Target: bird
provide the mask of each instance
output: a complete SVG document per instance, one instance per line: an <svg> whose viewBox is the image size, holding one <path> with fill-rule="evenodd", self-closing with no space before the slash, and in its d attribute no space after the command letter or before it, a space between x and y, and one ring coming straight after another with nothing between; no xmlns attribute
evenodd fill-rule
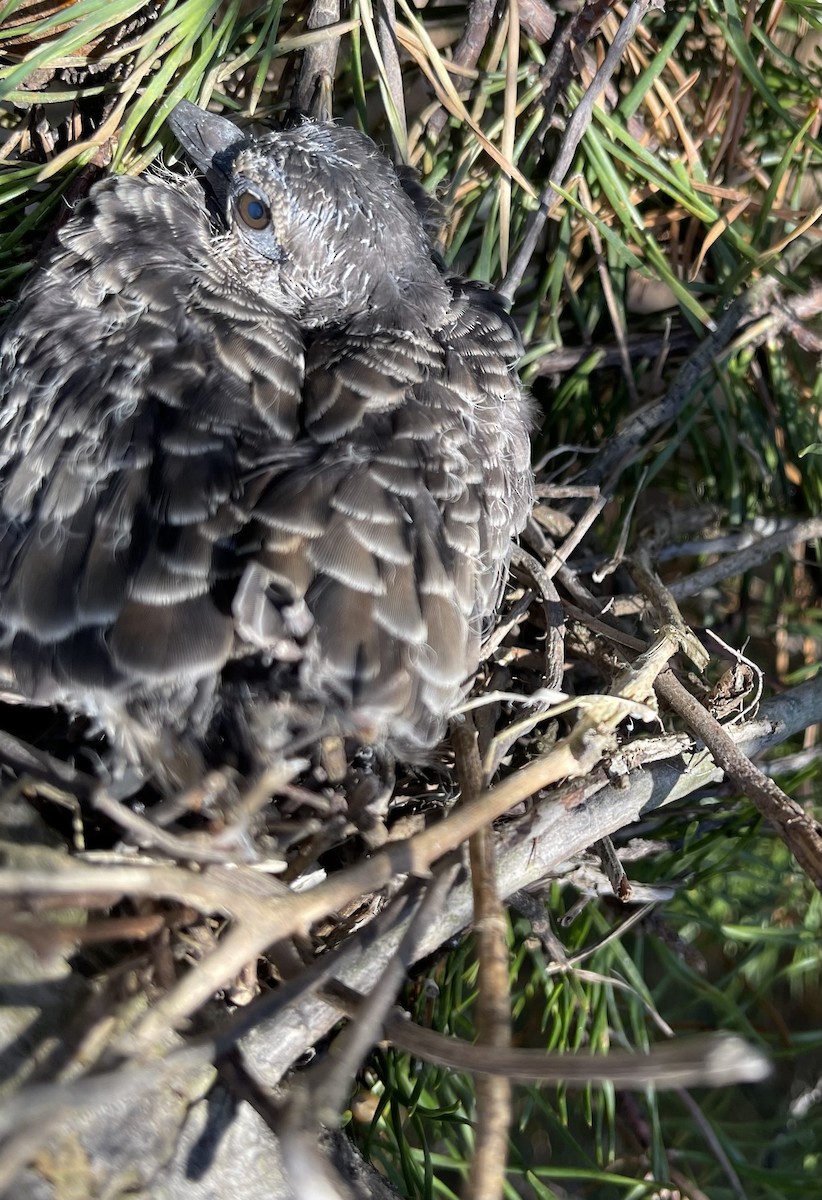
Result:
<svg viewBox="0 0 822 1200"><path fill-rule="evenodd" d="M305 119L288 128L251 134L228 119L181 100L167 119L191 166L98 181L57 233L57 247L27 283L0 340L0 674L8 696L86 716L111 735L127 761L152 762L169 737L190 739L215 756L234 721L259 751L274 708L308 714L357 743L421 750L436 744L478 669L482 639L500 606L512 547L532 511L531 405L516 370L521 340L500 296L487 286L448 273L434 246L424 192L357 129Z"/></svg>

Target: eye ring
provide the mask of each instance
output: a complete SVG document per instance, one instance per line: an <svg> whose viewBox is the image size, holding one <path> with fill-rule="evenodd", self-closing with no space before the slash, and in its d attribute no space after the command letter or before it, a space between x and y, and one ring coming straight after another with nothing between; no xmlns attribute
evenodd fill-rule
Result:
<svg viewBox="0 0 822 1200"><path fill-rule="evenodd" d="M271 219L270 208L266 200L257 193L250 190L245 190L239 194L236 200L236 208L238 216L244 225L253 230L261 230L267 227Z"/></svg>

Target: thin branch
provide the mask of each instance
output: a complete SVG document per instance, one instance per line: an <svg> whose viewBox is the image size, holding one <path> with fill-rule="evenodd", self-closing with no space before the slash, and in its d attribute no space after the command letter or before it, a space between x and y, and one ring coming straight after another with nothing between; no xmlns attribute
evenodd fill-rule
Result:
<svg viewBox="0 0 822 1200"><path fill-rule="evenodd" d="M479 963L477 1011L477 1033L480 1046L504 1049L510 1046L511 1032L507 922L497 889L493 835L489 826L472 835L469 845L474 912L473 925ZM479 1200L501 1200L504 1192L509 1130L512 1112L512 1094L509 1079L500 1077L476 1079L477 1126L474 1151L464 1193L467 1197ZM451 730L463 803L475 800L481 793L485 782L477 744L476 732L468 717Z"/></svg>
<svg viewBox="0 0 822 1200"><path fill-rule="evenodd" d="M331 111L325 111L330 105L330 94L333 89L339 46L339 37L330 36L308 46L305 51L299 77L291 99L292 108L302 113L313 113L323 119L330 119ZM305 26L310 32L340 22L341 0L313 0Z"/></svg>
<svg viewBox="0 0 822 1200"><path fill-rule="evenodd" d="M714 365L714 361L726 348L741 327L768 315L757 335L758 342L772 335L789 322L789 315L784 306L774 306L780 292L781 276L767 275L756 281L750 288L731 303L713 330L681 366L663 399L632 416L578 479L581 484L600 485L614 473L618 474L631 459L640 446L663 425L676 419L697 391L705 375ZM812 243L797 243L794 254L785 256L784 270L789 270L811 251Z"/></svg>
<svg viewBox="0 0 822 1200"><path fill-rule="evenodd" d="M307 1104L318 1123L329 1126L338 1123L350 1086L350 1082L374 1044L381 1039L384 1023L411 966L418 956L421 931L428 926L442 908L459 869L459 864L451 864L436 874L434 879L427 887L409 922L397 949L380 974L376 983L359 1007L357 1015L336 1038L328 1054L320 1063L303 1074L300 1085L306 1089Z"/></svg>
<svg viewBox="0 0 822 1200"><path fill-rule="evenodd" d="M512 300L532 259L552 206L560 197L555 187L562 185L570 169L581 141L593 118L594 107L617 68L634 35L639 24L650 10L663 10L663 0L634 0L611 45L604 60L579 104L569 119L552 172L553 182L541 193L538 209L531 214L522 243L516 253L500 289L501 294L508 300Z"/></svg>
<svg viewBox="0 0 822 1200"><path fill-rule="evenodd" d="M632 361L655 357L663 350L670 352L691 351L698 342L696 334L691 329L680 329L667 338L664 333L646 333L626 336L624 346L608 344L603 345L563 346L529 360L527 370L529 379L548 375L569 373L593 357L595 368L602 369L623 364L625 351Z"/></svg>
<svg viewBox="0 0 822 1200"><path fill-rule="evenodd" d="M810 517L760 540L747 547L732 554L670 585L669 590L674 599L678 600L701 593L721 580L752 570L780 551L792 546L822 538L822 517Z"/></svg>
<svg viewBox="0 0 822 1200"><path fill-rule="evenodd" d="M720 1165L737 1200L748 1200L747 1194L733 1165L729 1154L723 1145L720 1137L714 1128L711 1122L695 1099L685 1089L680 1089L679 1098L686 1109L695 1128L699 1130Z"/></svg>
<svg viewBox="0 0 822 1200"><path fill-rule="evenodd" d="M496 0L472 0L463 34L454 50L452 61L458 66L472 68L476 66L487 39L496 6ZM437 140L448 118L448 113L444 106L440 106L433 114L428 122L427 131L432 143ZM464 98L470 93L470 79L458 78L455 83L458 94Z"/></svg>
<svg viewBox="0 0 822 1200"><path fill-rule="evenodd" d="M406 136L407 122L403 81L397 45L395 3L391 0L377 0L377 40L385 71L385 81L400 127L396 133L391 122L394 143L395 161L406 162L408 157ZM397 133L401 133L402 141L398 140Z"/></svg>
<svg viewBox="0 0 822 1200"><path fill-rule="evenodd" d="M512 565L518 567L530 577L539 591L545 617L546 638L545 645L545 687L551 690L559 690L562 685L564 669L564 650L565 624L563 611L557 590L548 572L538 561L518 546L512 548Z"/></svg>
<svg viewBox="0 0 822 1200"><path fill-rule="evenodd" d="M774 781L760 771L739 748L726 730L679 682L671 671L665 671L656 680L656 689L660 697L684 719L692 730L704 743L713 758L729 778L752 802L763 816L769 820L817 889L822 893L822 825L812 816L806 813L800 804L787 795Z"/></svg>
<svg viewBox="0 0 822 1200"><path fill-rule="evenodd" d="M770 535L758 539L699 570L693 572L682 579L667 585L667 590L676 602L700 594L724 580L748 572L760 566L779 552L792 546L822 538L822 517L810 517L800 521L794 522ZM645 599L633 596L619 597L612 606L615 615L626 616L641 610L645 607Z"/></svg>
<svg viewBox="0 0 822 1200"><path fill-rule="evenodd" d="M546 1055L542 1052L518 1047L505 1049L476 1045L420 1027L398 1012L388 1021L386 1034L397 1046L421 1058L455 1070L467 1071L477 1075L503 1075L515 1082L542 1082L561 1083L569 1087L583 1087L593 1082L611 1082L618 1088L641 1090L649 1086L664 1088L726 1086L733 1082L759 1082L771 1074L767 1059L743 1038L722 1034L698 1038L678 1039L655 1046L653 1052L644 1056L631 1052L612 1051L602 1057L582 1055Z"/></svg>

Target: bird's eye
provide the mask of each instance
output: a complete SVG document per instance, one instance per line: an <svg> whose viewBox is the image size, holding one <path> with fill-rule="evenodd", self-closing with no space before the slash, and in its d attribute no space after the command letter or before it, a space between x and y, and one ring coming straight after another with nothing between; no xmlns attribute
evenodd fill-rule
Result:
<svg viewBox="0 0 822 1200"><path fill-rule="evenodd" d="M262 230L269 224L271 216L270 210L266 202L256 193L249 191L244 191L237 197L236 208L241 221L248 227L254 230Z"/></svg>

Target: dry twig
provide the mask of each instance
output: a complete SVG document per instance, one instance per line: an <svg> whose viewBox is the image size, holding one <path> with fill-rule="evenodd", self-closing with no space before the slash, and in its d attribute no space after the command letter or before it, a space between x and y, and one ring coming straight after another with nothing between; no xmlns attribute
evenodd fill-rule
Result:
<svg viewBox="0 0 822 1200"><path fill-rule="evenodd" d="M725 729L679 682L671 671L664 671L658 678L655 685L658 693L686 722L696 736L702 740L713 758L729 778L775 828L815 887L822 893L822 825L758 768L738 747Z"/></svg>
<svg viewBox="0 0 822 1200"><path fill-rule="evenodd" d="M470 836L469 845L474 911L473 925L479 964L479 990L476 1022L480 1047L508 1048L511 1035L507 922L497 889L493 832L488 826ZM475 1150L466 1184L465 1196L481 1200L501 1200L504 1190L512 1099L510 1081L504 1076L476 1079L477 1128ZM475 801L485 784L475 731L469 717L451 730L463 803Z"/></svg>
<svg viewBox="0 0 822 1200"><path fill-rule="evenodd" d="M664 7L662 0L634 0L589 88L568 121L552 173L553 181L540 195L538 209L531 214L524 236L500 289L501 293L510 301L514 297L535 251L552 206L560 198L556 188L563 184L572 164L582 138L592 119L594 107L618 66L640 23L651 9L660 9Z"/></svg>

